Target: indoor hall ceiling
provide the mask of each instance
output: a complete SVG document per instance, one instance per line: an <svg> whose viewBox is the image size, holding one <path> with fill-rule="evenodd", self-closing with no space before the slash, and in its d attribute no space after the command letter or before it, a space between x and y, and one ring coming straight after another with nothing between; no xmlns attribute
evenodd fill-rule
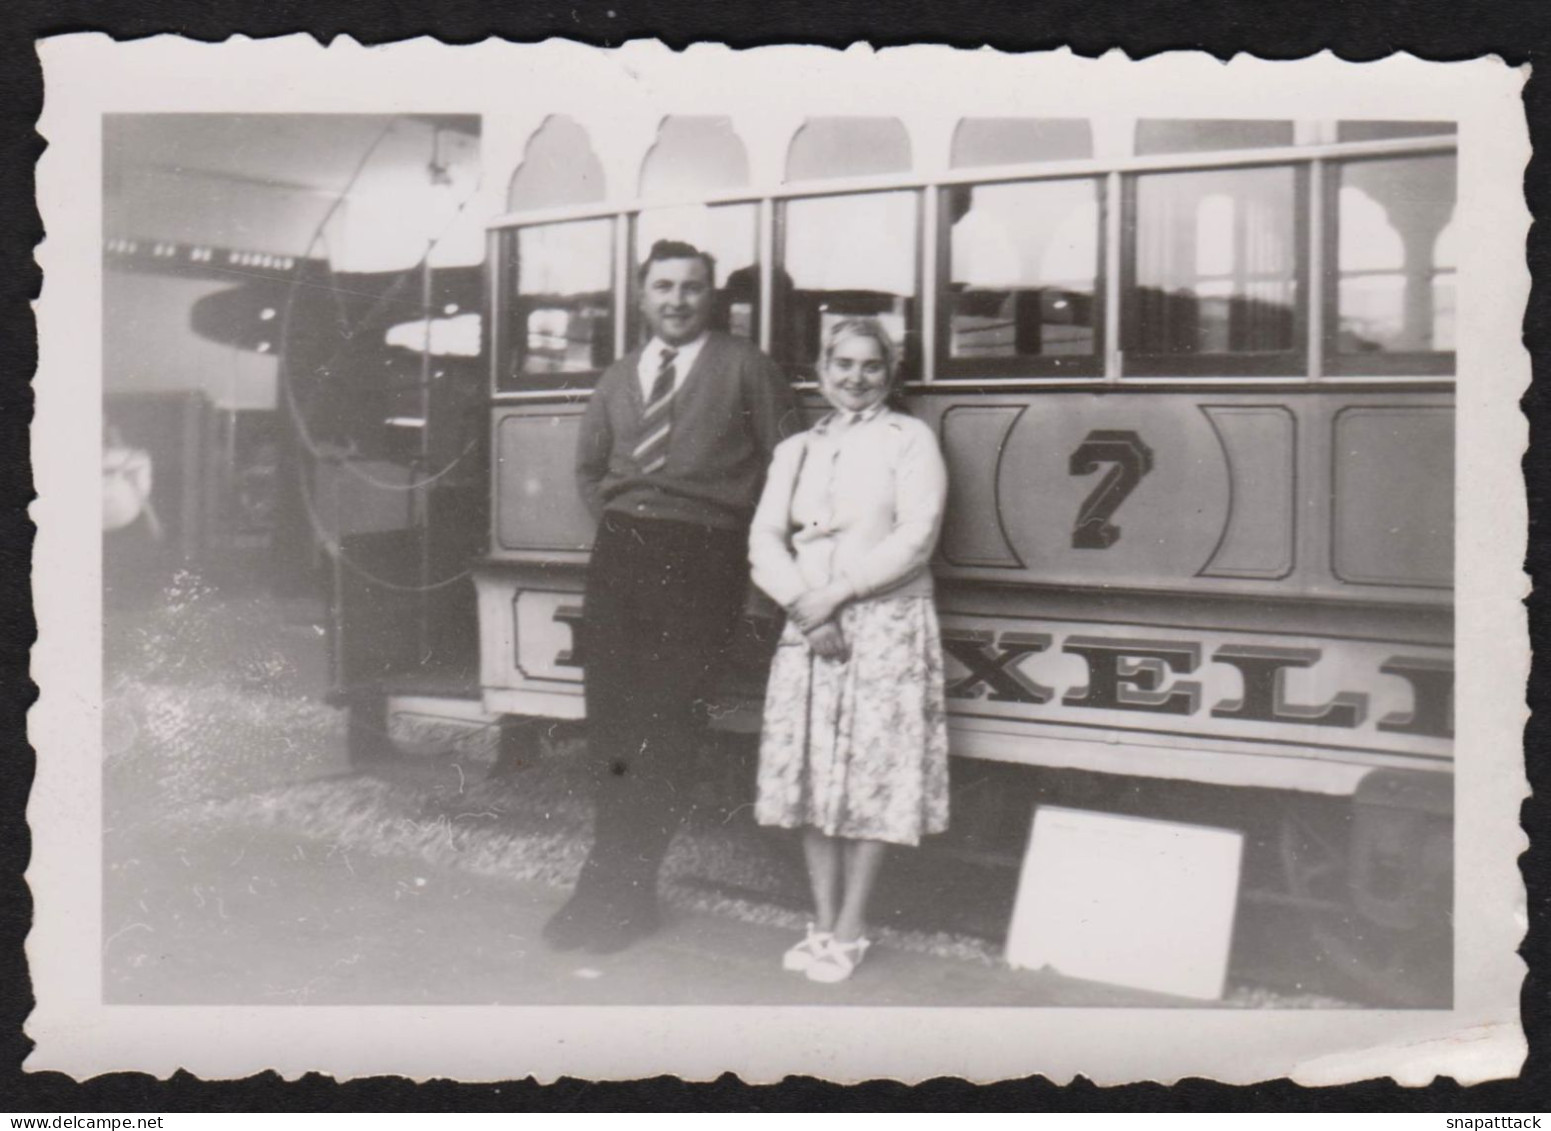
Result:
<svg viewBox="0 0 1551 1131"><path fill-rule="evenodd" d="M479 180L479 117L470 115L200 114L107 115L104 124L104 237L301 257L327 256L340 270L400 270L419 261L430 238L437 238L442 262L479 262L483 254L482 219L461 211L450 229L445 210L469 198Z"/></svg>
<svg viewBox="0 0 1551 1131"><path fill-rule="evenodd" d="M478 137L479 118L469 115L200 114L108 115L104 129L104 168L110 179L116 170L144 167L327 192L344 189L357 165L375 143L384 158L406 150L405 158L423 164L429 159L428 141L435 126L456 134Z"/></svg>

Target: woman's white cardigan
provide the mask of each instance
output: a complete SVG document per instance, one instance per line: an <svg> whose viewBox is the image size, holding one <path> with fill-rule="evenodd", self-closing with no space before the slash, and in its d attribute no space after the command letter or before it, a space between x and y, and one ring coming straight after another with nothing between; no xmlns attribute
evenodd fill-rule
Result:
<svg viewBox="0 0 1551 1131"><path fill-rule="evenodd" d="M750 531L750 558L754 583L785 608L808 590L843 579L856 599L931 595L932 581L928 566L941 528L947 488L946 468L932 429L915 418L880 407L858 415L833 412L809 430L777 445Z"/></svg>

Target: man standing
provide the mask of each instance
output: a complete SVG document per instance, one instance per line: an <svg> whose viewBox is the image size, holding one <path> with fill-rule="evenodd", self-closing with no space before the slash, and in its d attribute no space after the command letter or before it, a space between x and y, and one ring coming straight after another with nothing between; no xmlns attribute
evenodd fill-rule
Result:
<svg viewBox="0 0 1551 1131"><path fill-rule="evenodd" d="M708 330L715 297L714 260L688 243L659 240L640 269L640 308L654 336L649 343L606 369L583 417L577 455L578 485L598 524L588 576L581 636L585 667L589 754L595 770L596 838L572 897L544 927L544 939L557 950L583 947L595 953L617 952L658 927L656 884L661 861L683 815L690 785L683 779L702 729L705 704L746 593L748 525L774 445L800 427L795 398L785 377L756 347L736 337Z"/></svg>

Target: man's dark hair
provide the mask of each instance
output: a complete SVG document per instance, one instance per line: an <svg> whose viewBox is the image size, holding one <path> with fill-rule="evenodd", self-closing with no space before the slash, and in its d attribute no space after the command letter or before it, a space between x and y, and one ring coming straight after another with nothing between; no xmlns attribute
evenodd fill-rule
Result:
<svg viewBox="0 0 1551 1131"><path fill-rule="evenodd" d="M713 256L689 243L676 240L657 240L653 244L647 257L641 264L638 271L638 283L644 285L647 273L654 262L677 259L698 259L703 262L707 270L709 288L714 290L716 285L716 264Z"/></svg>

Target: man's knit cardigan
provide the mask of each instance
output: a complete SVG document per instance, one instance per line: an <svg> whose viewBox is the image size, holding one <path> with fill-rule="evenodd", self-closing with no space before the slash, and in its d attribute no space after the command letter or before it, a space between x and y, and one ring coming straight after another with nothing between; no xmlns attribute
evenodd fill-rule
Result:
<svg viewBox="0 0 1551 1131"><path fill-rule="evenodd" d="M711 332L689 372L680 376L672 405L672 422L666 466L651 475L644 475L632 452L640 440L644 400L637 373L642 351L636 349L608 367L600 379L583 416L577 452L577 474L581 495L596 519L606 511L727 529L747 529L775 445L803 427L795 395L783 372L754 345L726 333Z"/></svg>

